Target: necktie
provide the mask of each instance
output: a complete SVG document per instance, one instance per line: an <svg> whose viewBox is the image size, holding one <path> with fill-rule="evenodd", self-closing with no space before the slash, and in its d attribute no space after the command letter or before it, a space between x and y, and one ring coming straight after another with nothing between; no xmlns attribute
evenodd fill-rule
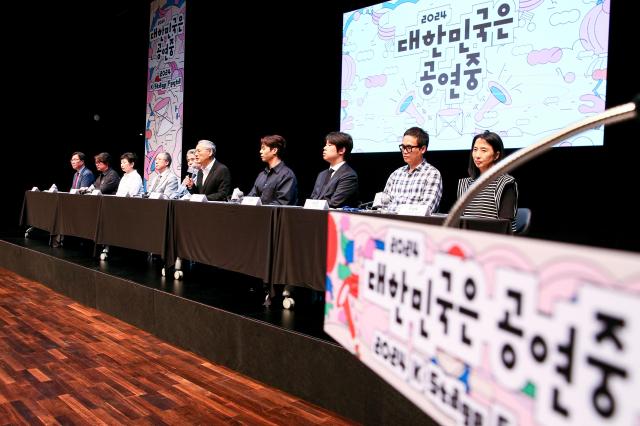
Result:
<svg viewBox="0 0 640 426"><path fill-rule="evenodd" d="M334 172L334 169L330 168L329 169L325 182L325 185L328 184Z"/></svg>
<svg viewBox="0 0 640 426"><path fill-rule="evenodd" d="M334 171L332 168L329 168L325 177L325 178L322 189L322 194L324 194L325 193L328 186L331 178Z"/></svg>
<svg viewBox="0 0 640 426"><path fill-rule="evenodd" d="M78 171L75 175L74 181L72 187L73 189L77 189L79 186L78 187L79 182L79 178L80 174Z"/></svg>
<svg viewBox="0 0 640 426"><path fill-rule="evenodd" d="M198 190L199 193L202 193L203 174L203 172L201 168L198 172L196 182L196 186Z"/></svg>

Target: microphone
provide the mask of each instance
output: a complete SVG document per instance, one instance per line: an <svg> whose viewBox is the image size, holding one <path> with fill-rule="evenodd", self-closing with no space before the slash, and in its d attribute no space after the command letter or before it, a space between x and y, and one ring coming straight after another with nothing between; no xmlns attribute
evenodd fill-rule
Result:
<svg viewBox="0 0 640 426"><path fill-rule="evenodd" d="M634 97L633 101L612 108L568 126L556 133L536 143L521 149L511 155L496 163L486 171L480 175L479 179L458 199L451 209L443 224L444 227L456 227L464 210L473 199L479 193L490 183L502 174L506 174L512 170L547 151L562 140L603 124L610 124L639 118L640 104L640 93Z"/></svg>
<svg viewBox="0 0 640 426"><path fill-rule="evenodd" d="M179 185L175 192L171 195L170 199L183 199L183 197L189 194L187 186L185 185L184 181L179 183ZM187 170L187 176L184 178L189 177L195 184L195 180L197 175L197 169L191 165Z"/></svg>
<svg viewBox="0 0 640 426"><path fill-rule="evenodd" d="M198 169L192 166L188 168L187 173L191 174L190 178L195 181L197 177Z"/></svg>
<svg viewBox="0 0 640 426"><path fill-rule="evenodd" d="M380 208L384 209L388 206L391 200L389 195L383 192L379 192L375 194L375 195L372 207L372 209L376 209Z"/></svg>
<svg viewBox="0 0 640 426"><path fill-rule="evenodd" d="M89 187L81 188L78 191L79 194L83 195L89 193L91 193L95 188L93 184L92 183Z"/></svg>
<svg viewBox="0 0 640 426"><path fill-rule="evenodd" d="M199 170L197 167L191 166L187 169L188 176L194 186L196 185L198 170Z"/></svg>
<svg viewBox="0 0 640 426"><path fill-rule="evenodd" d="M240 202L243 197L244 197L244 193L238 188L236 186L236 189L235 187L231 196L230 201L239 202Z"/></svg>
<svg viewBox="0 0 640 426"><path fill-rule="evenodd" d="M376 193L373 201L362 203L357 207L362 210L363 208L372 210L383 209L389 205L390 201L390 196L383 192Z"/></svg>

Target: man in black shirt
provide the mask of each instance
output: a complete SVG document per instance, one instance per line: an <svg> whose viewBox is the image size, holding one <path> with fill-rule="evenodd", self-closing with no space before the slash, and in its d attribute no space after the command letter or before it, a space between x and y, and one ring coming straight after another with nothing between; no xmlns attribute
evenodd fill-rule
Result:
<svg viewBox="0 0 640 426"><path fill-rule="evenodd" d="M111 166L111 155L105 152L99 154L94 156L96 168L98 173L97 177L94 183L94 188L99 189L102 194L116 194L118 187L120 178L116 171Z"/></svg>
<svg viewBox="0 0 640 426"><path fill-rule="evenodd" d="M297 201L297 182L296 177L292 170L286 166L281 157L286 145L285 139L279 135L272 135L261 138L261 143L260 154L262 161L266 163L267 167L258 175L251 191L248 196L259 196L262 204L283 205L296 205Z"/></svg>

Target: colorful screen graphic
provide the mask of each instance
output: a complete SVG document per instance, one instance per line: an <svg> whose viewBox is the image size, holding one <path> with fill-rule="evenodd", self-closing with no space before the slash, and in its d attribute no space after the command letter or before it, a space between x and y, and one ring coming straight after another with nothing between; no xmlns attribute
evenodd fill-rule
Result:
<svg viewBox="0 0 640 426"><path fill-rule="evenodd" d="M352 134L355 142L354 152L396 152L398 143L407 127L420 126L431 135L429 150L469 150L473 135L489 130L500 134L507 148L520 148L536 142L577 121L605 110L610 0L563 2L544 0L508 0L495 2L463 0L396 0L345 13L343 21L341 102L340 110L341 130ZM560 144L567 146L603 145L603 127L573 137Z"/></svg>

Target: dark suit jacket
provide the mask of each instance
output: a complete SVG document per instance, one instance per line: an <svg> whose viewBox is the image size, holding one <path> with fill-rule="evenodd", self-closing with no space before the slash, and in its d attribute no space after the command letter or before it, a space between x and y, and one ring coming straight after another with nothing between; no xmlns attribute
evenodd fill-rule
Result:
<svg viewBox="0 0 640 426"><path fill-rule="evenodd" d="M195 183L190 192L196 194L206 194L208 201L227 201L231 193L231 178L229 169L223 164L216 159L206 179L203 183L200 189ZM201 169L198 173L202 173Z"/></svg>
<svg viewBox="0 0 640 426"><path fill-rule="evenodd" d="M94 183L95 188L100 190L102 194L115 194L117 191L120 179L120 177L114 169L110 167L105 173L99 173Z"/></svg>
<svg viewBox="0 0 640 426"><path fill-rule="evenodd" d="M85 165L81 170L77 186L77 188L88 187L95 182L95 178L92 172ZM72 190L73 188L73 183L75 179L76 174L72 175L74 176L72 182Z"/></svg>
<svg viewBox="0 0 640 426"><path fill-rule="evenodd" d="M347 206L354 207L358 207L358 177L355 171L346 163L335 172L326 186L323 185L327 175L330 171L329 169L320 172L316 180L310 199L326 199L331 208L335 208Z"/></svg>

